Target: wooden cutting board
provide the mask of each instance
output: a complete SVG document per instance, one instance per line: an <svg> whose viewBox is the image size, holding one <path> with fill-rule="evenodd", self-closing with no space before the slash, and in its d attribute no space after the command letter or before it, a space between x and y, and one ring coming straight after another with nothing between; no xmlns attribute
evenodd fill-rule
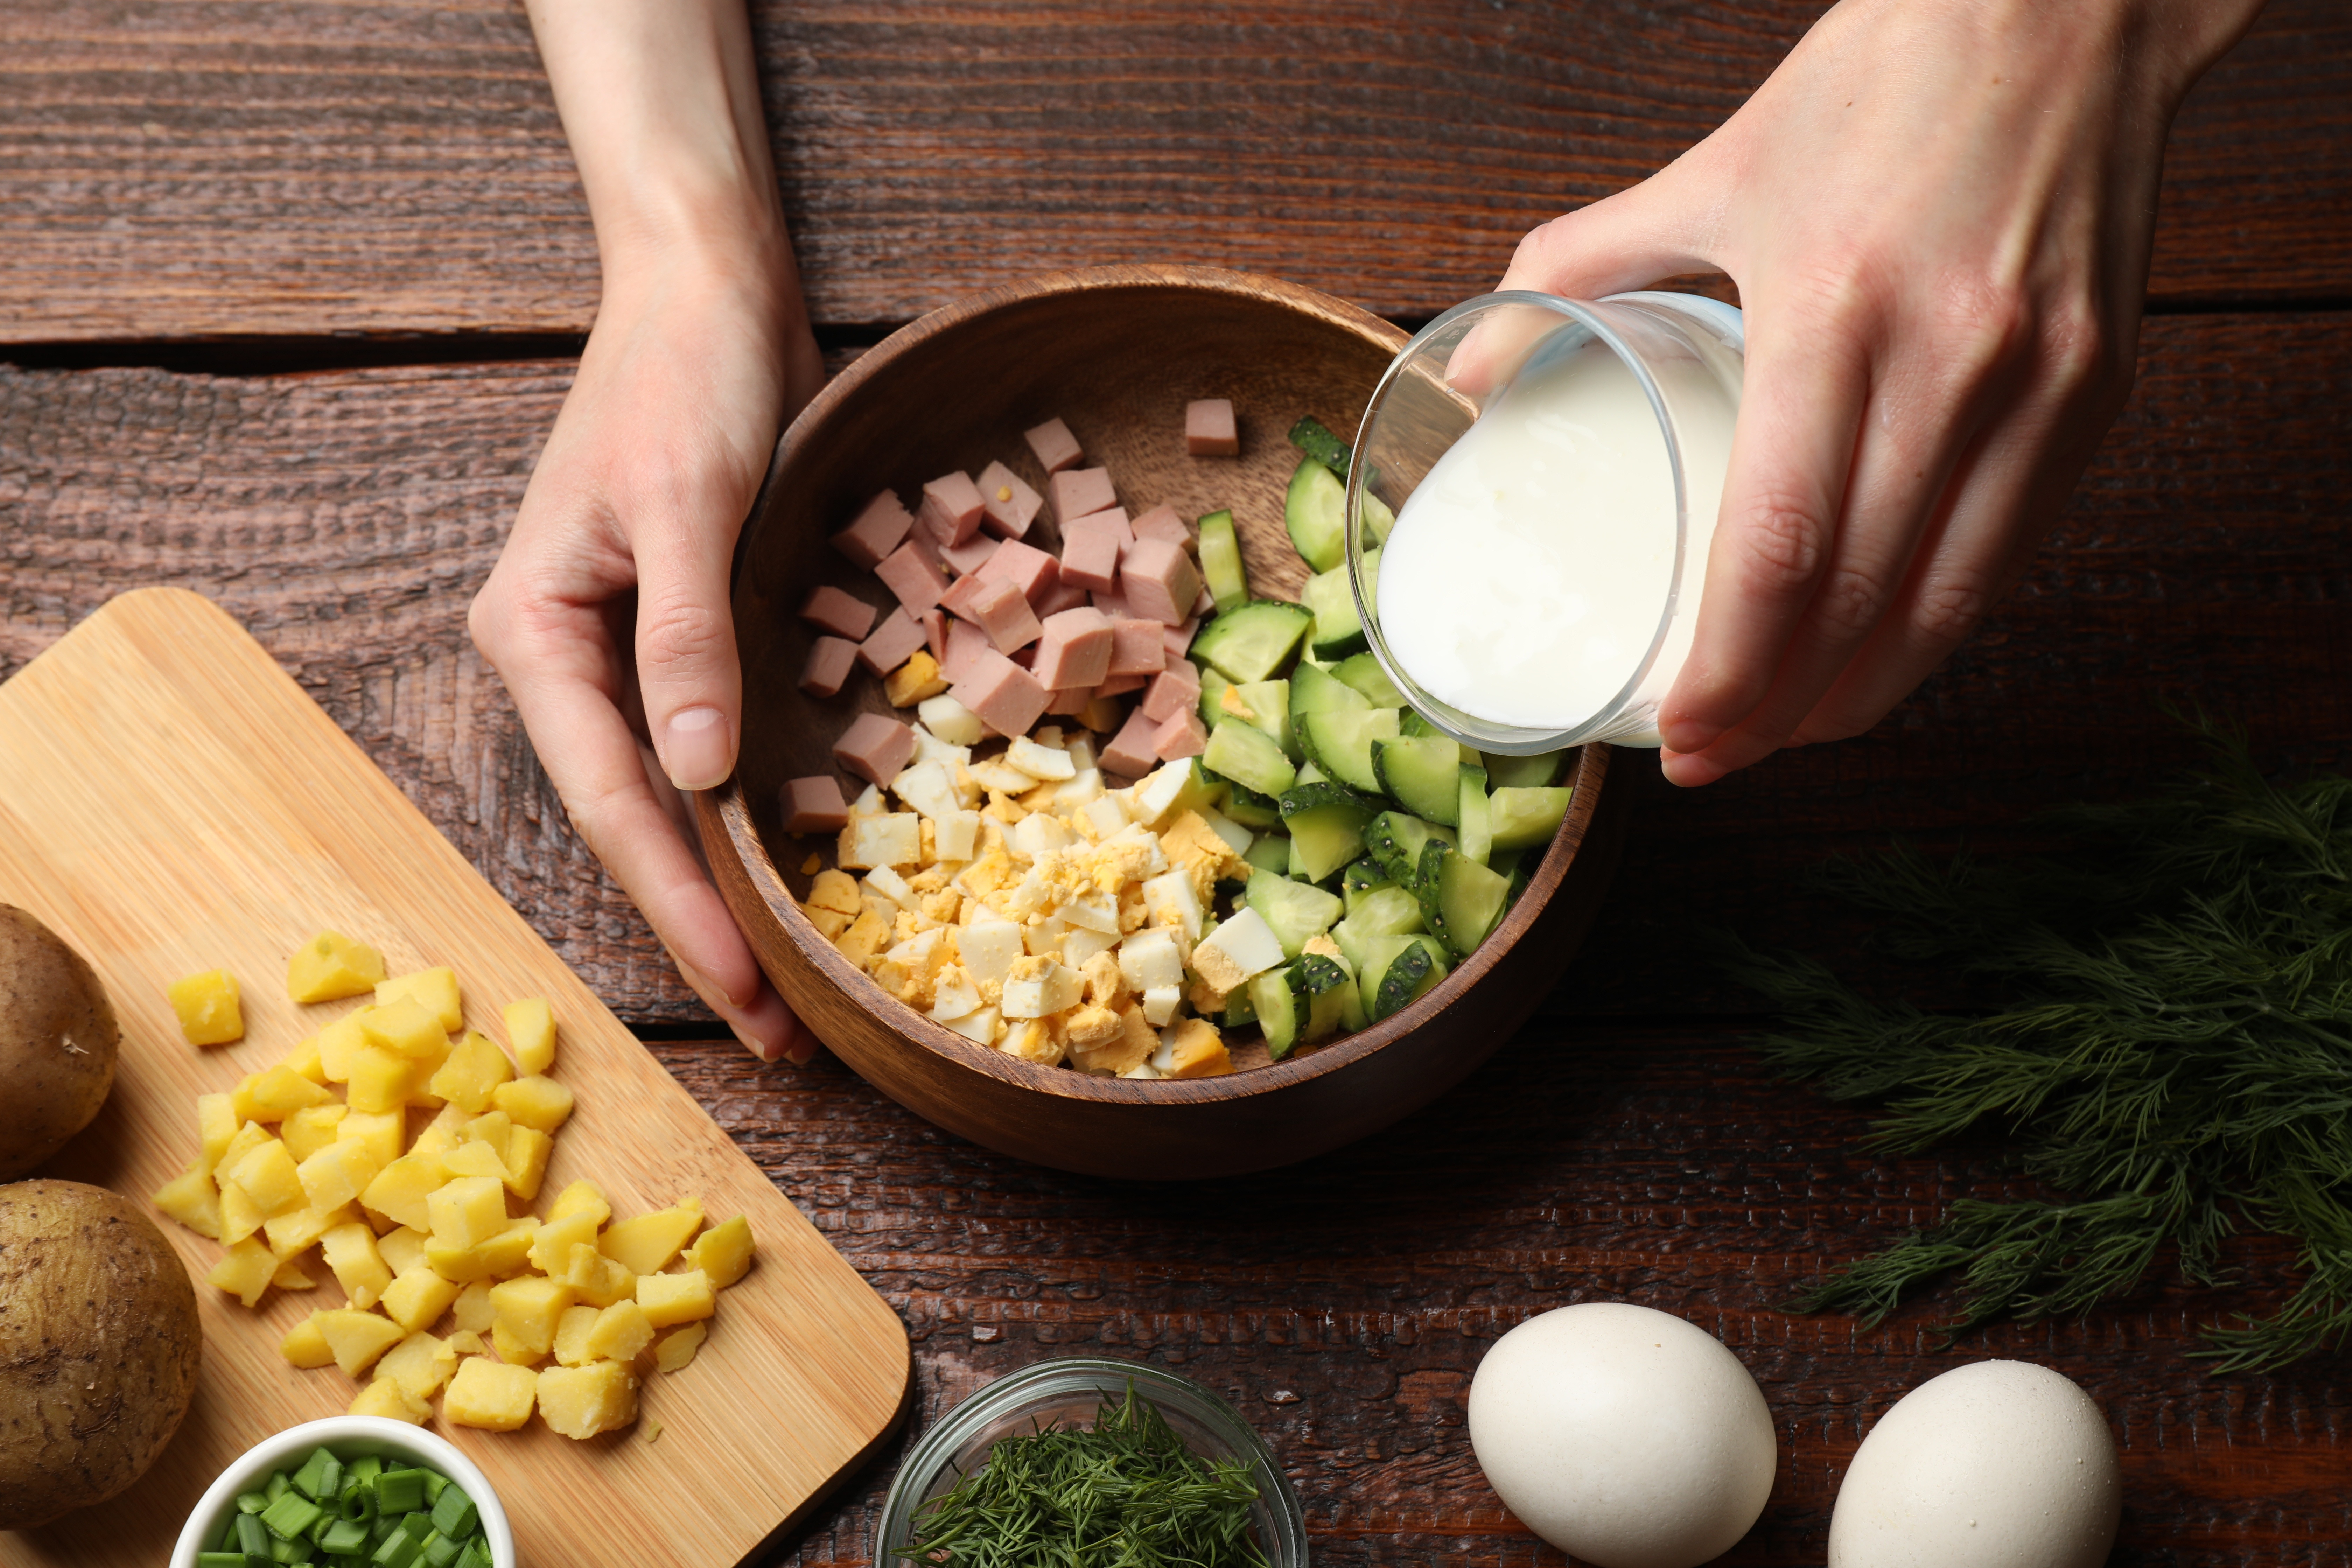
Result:
<svg viewBox="0 0 2352 1568"><path fill-rule="evenodd" d="M194 1096L226 1089L362 1000L301 1007L284 992L287 954L322 927L377 945L394 973L443 963L455 967L473 1021L501 1040L498 1009L507 999L544 994L560 1020L556 1076L575 1089L578 1108L559 1137L542 1200L578 1176L601 1184L622 1217L698 1193L713 1219L745 1213L758 1237L758 1262L722 1299L709 1342L678 1374L647 1376L636 1427L578 1444L532 1423L510 1435L434 1424L487 1471L512 1519L522 1561L538 1568L726 1568L795 1521L887 1435L909 1390L909 1347L896 1315L561 961L255 641L202 596L160 588L119 596L0 688L0 900L30 910L94 963L123 1027L122 1058L109 1106L41 1174L99 1183L142 1202L194 1155ZM293 1370L276 1351L282 1334L314 1308L342 1304L331 1273L310 1292L271 1291L257 1313L202 1282L223 1249L157 1215L196 1281L205 1338L203 1374L185 1424L150 1472L123 1496L35 1531L0 1535L0 1563L99 1567L163 1564L187 1511L226 1463L273 1431L344 1410L357 1390L337 1369ZM163 991L178 976L218 965L239 979L248 1034L240 1044L199 1051L181 1039Z"/></svg>

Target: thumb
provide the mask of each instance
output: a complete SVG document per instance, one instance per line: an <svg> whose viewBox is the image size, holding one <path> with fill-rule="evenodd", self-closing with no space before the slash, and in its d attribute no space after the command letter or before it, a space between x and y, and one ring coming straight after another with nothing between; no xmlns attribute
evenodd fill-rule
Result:
<svg viewBox="0 0 2352 1568"><path fill-rule="evenodd" d="M741 682L729 598L733 542L741 520L722 514L669 520L644 531L635 542L639 585L635 646L647 731L667 777L681 792L714 788L733 772L739 742ZM706 513L725 503L705 502Z"/></svg>

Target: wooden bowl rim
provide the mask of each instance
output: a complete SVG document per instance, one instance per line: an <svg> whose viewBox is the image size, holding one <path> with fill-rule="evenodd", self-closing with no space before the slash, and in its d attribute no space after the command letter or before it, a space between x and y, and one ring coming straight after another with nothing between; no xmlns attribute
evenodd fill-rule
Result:
<svg viewBox="0 0 2352 1568"><path fill-rule="evenodd" d="M706 854L727 853L744 869L772 927L820 973L899 1037L961 1068L1021 1088L1068 1099L1121 1105L1198 1106L1227 1102L1303 1084L1360 1061L1429 1024L1499 962L1558 892L1598 806L1612 752L1605 743L1578 749L1569 815L1501 927L1413 1005L1379 1023L1274 1063L1211 1078L1143 1080L1104 1077L1024 1062L964 1038L892 997L819 932L792 895L752 820L740 775L695 796L695 815ZM1197 289L1289 307L1360 335L1393 354L1408 334L1342 300L1278 279L1202 267L1119 265L1042 274L958 300L909 323L849 365L821 392L785 431L744 533L764 517L772 488L790 454L883 365L944 332L996 310L1058 296L1133 289ZM745 554L739 542L736 572Z"/></svg>

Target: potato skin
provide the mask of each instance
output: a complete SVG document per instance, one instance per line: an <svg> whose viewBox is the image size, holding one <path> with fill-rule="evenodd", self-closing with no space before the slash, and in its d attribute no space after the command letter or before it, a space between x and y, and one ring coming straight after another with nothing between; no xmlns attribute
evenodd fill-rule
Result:
<svg viewBox="0 0 2352 1568"><path fill-rule="evenodd" d="M193 1396L201 1360L201 1335L194 1291L185 1268L156 1226L131 1202L104 1189L75 1183L29 1179L0 1186L0 1530L28 1529L124 1490L142 1474L178 1428Z"/></svg>
<svg viewBox="0 0 2352 1568"><path fill-rule="evenodd" d="M32 914L0 903L0 1100L9 1110L0 1121L0 1182L24 1175L55 1152L95 1117L112 1088L120 1041L120 1026L101 984L89 964Z"/></svg>

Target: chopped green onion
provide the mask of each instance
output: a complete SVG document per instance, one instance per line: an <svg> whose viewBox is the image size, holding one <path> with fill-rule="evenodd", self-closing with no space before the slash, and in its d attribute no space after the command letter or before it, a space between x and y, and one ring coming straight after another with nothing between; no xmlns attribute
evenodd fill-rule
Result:
<svg viewBox="0 0 2352 1568"><path fill-rule="evenodd" d="M425 1502L428 1510L451 1484L446 1477L429 1468L420 1467L418 1471L425 1477Z"/></svg>
<svg viewBox="0 0 2352 1568"><path fill-rule="evenodd" d="M291 1484L284 1471L272 1473L263 1489L267 1501L274 1502L291 1488Z"/></svg>
<svg viewBox="0 0 2352 1568"><path fill-rule="evenodd" d="M478 1538L467 1545L453 1568L492 1568L493 1560L485 1541Z"/></svg>
<svg viewBox="0 0 2352 1568"><path fill-rule="evenodd" d="M196 1568L247 1568L248 1558L242 1552L207 1552L198 1553L196 1559Z"/></svg>
<svg viewBox="0 0 2352 1568"><path fill-rule="evenodd" d="M445 1536L463 1540L474 1534L478 1525L478 1509L462 1487L450 1485L432 1509L431 1521L436 1530Z"/></svg>
<svg viewBox="0 0 2352 1568"><path fill-rule="evenodd" d="M383 1514L405 1514L418 1510L424 1501L424 1482L422 1471L411 1468L386 1471L377 1478L374 1487L378 1510Z"/></svg>
<svg viewBox="0 0 2352 1568"><path fill-rule="evenodd" d="M461 1545L436 1532L427 1537L423 1546L419 1560L425 1568L448 1568L460 1553Z"/></svg>
<svg viewBox="0 0 2352 1568"><path fill-rule="evenodd" d="M242 1494L236 1499L236 1508L240 1513L257 1515L266 1509L271 1500L265 1492L257 1490Z"/></svg>
<svg viewBox="0 0 2352 1568"><path fill-rule="evenodd" d="M375 1547L369 1561L377 1568L408 1568L417 1556L421 1543L408 1536L404 1526L395 1526Z"/></svg>
<svg viewBox="0 0 2352 1568"><path fill-rule="evenodd" d="M257 1514L240 1513L237 1517L236 1526L239 1539L239 1549L247 1555L267 1559L270 1556L271 1536Z"/></svg>
<svg viewBox="0 0 2352 1568"><path fill-rule="evenodd" d="M372 1483L384 1469L383 1461L378 1456L369 1455L352 1462L347 1468L347 1473L363 1484Z"/></svg>
<svg viewBox="0 0 2352 1568"><path fill-rule="evenodd" d="M258 1516L263 1524L281 1540L290 1540L302 1535L322 1516L322 1510L291 1487Z"/></svg>
<svg viewBox="0 0 2352 1568"><path fill-rule="evenodd" d="M313 1451L290 1478L291 1486L303 1496L315 1501L325 1492L333 1490L325 1479L330 1466L339 1472L340 1465L328 1448L321 1447Z"/></svg>
<svg viewBox="0 0 2352 1568"><path fill-rule="evenodd" d="M320 1549L331 1555L347 1556L363 1552L368 1545L370 1533L365 1522L348 1520L339 1520L330 1524L317 1542Z"/></svg>

